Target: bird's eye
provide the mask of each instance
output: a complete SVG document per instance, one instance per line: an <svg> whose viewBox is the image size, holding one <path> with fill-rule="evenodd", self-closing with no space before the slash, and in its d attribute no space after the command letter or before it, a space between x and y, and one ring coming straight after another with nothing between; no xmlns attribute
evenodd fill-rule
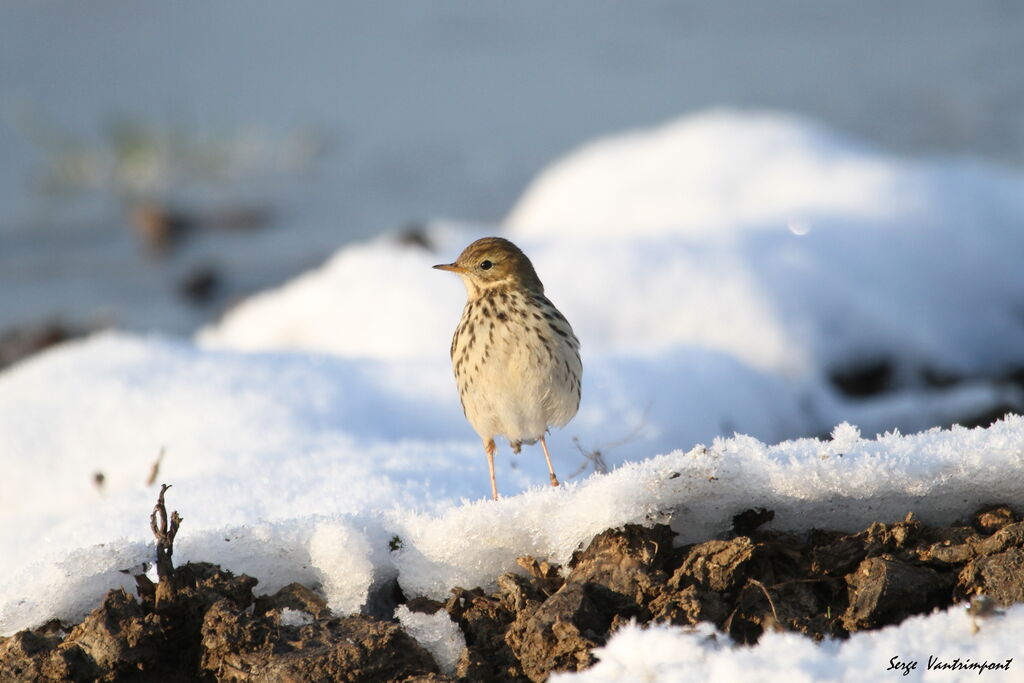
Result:
<svg viewBox="0 0 1024 683"><path fill-rule="evenodd" d="M479 265L480 269L486 270L490 269L493 265L493 263L489 260L483 260Z"/></svg>

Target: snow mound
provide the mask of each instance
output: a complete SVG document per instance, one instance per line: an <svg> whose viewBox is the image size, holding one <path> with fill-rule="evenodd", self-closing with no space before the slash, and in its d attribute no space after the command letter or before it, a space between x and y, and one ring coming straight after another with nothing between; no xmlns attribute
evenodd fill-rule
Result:
<svg viewBox="0 0 1024 683"><path fill-rule="evenodd" d="M435 358L444 354L460 312L457 293L462 288L455 278L444 278L430 267L441 257L419 247L411 247L389 239L381 239L350 245L338 251L322 266L298 277L283 286L249 297L229 312L220 324L200 330L197 339L210 346L247 350L286 349L319 350L352 357L379 358ZM481 237L485 233L439 223L429 233L430 240L453 259L473 235Z"/></svg>
<svg viewBox="0 0 1024 683"><path fill-rule="evenodd" d="M755 505L772 508L778 528L802 529L812 525L851 531L873 521L896 521L912 510L926 523L942 523L993 499L1024 508L1024 417L1010 417L988 429L939 431L864 439L851 424L835 428L832 440L803 439L770 446L751 436L707 439L706 444L633 463L609 450L611 473L570 480L559 490L546 486L545 465L537 453L499 457L498 482L507 499L486 501L486 461L451 397L447 364L373 363L326 356L212 351L158 338L103 335L49 352L0 375L0 433L6 472L0 511L0 632L7 633L54 617L79 618L104 590L131 582L127 571L153 559L147 518L157 492L146 480L160 446L166 448L157 482L169 482L168 502L185 520L176 545L175 561L203 560L260 578L260 590L271 592L293 581L321 587L332 609L344 614L364 607L377 589L396 577L405 594L444 598L451 586L489 585L525 553L564 564L577 548L608 527L673 519L681 543L706 538L727 529L733 514ZM622 449L635 459L654 444L679 442L674 396L667 393L646 424L655 432ZM580 419L593 425L622 409L614 392L594 392L591 414ZM557 468L565 475L574 452L564 431L553 437ZM624 385L636 375L634 363L619 367L610 361L601 371ZM101 491L93 483L97 470L105 474Z"/></svg>
<svg viewBox="0 0 1024 683"><path fill-rule="evenodd" d="M635 330L655 329L656 338L710 344L761 366L777 368L822 368L884 357L899 359L905 383L926 369L958 375L995 371L1019 363L1024 323L1018 311L1024 298L1024 276L1012 257L1024 248L1024 176L999 168L948 160L925 162L892 158L797 117L716 110L680 119L662 126L594 142L541 172L512 211L505 224L512 240L555 236L583 251L586 264L597 250L614 251L622 261L603 272L624 273L626 291L649 302L646 319L630 321ZM667 310L681 313L669 332L659 316ZM668 295L678 296L679 306L668 304Z"/></svg>
<svg viewBox="0 0 1024 683"><path fill-rule="evenodd" d="M468 242L486 232L502 232L529 253L552 299L573 324L585 352L650 353L682 345L721 351L757 368L788 377L820 377L837 368L883 360L891 365L894 386L921 386L923 376L967 376L1002 372L1024 364L1024 272L1017 264L1024 247L1024 175L995 167L948 160L912 161L890 157L805 120L779 114L714 110L641 131L594 142L542 172L512 211L503 228L440 226L426 231L434 251L415 250L385 240L342 249L323 268L244 303L199 335L205 345L246 349L306 349L373 358L433 358L445 347L461 310L462 290L455 277L429 270L430 264L451 261Z"/></svg>
<svg viewBox="0 0 1024 683"><path fill-rule="evenodd" d="M587 144L539 173L504 221L515 236L559 234L594 239L675 234L717 240L733 238L746 231L784 229L798 236L814 231L819 220L843 215L853 222L891 221L903 217L916 220L933 214L935 218L954 221L979 210L982 199L993 209L991 217L1020 211L1024 203L1017 191L1021 178L1006 171L963 162L914 162L887 156L864 143L792 114L716 109L680 118L653 128L614 135ZM961 211L944 219L942 214L957 207ZM953 191L943 198L937 190Z"/></svg>
<svg viewBox="0 0 1024 683"><path fill-rule="evenodd" d="M755 647L737 646L707 623L688 629L665 624L643 628L628 624L613 635L607 645L594 651L599 663L580 673L553 673L551 683L614 683L624 681L644 681L650 683L671 683L684 680L723 681L750 683L770 680L872 682L894 675L899 681L912 674L915 680L978 680L979 675L995 676L995 680L1018 680L1020 663L1006 655L1019 652L1019 629L1024 627L1024 605L1016 605L1001 615L986 619L973 619L962 606L927 616L912 617L900 624L877 631L857 632L846 641L828 641L818 644L799 634L766 632Z"/></svg>
<svg viewBox="0 0 1024 683"><path fill-rule="evenodd" d="M655 127L594 141L544 170L531 184L505 221L515 235L542 235L551 230L580 237L650 236L671 232L696 237L722 237L752 228L769 229L829 212L867 220L896 208L911 209L914 197L900 192L901 166L869 149L866 145L842 137L821 126L790 115L713 110Z"/></svg>
<svg viewBox="0 0 1024 683"><path fill-rule="evenodd" d="M0 454L5 466L0 491L0 625L28 626L45 614L78 615L98 593L131 580L119 571L147 560L148 517L160 482L172 483L168 501L186 517L175 558L209 561L256 576L268 592L293 581L321 585L333 607L344 613L359 609L373 590L397 574L387 550L398 530L381 515L439 513L487 494L487 467L482 447L461 414L447 357L430 362L368 360L309 354L215 351L159 337L105 334L59 347L0 373ZM580 433L587 448L600 447L607 466L711 439L728 424L770 440L780 440L785 430L810 428L795 393L786 398L779 382L727 358L679 351L658 358L595 358L589 370L591 391L576 422L549 438L556 469L568 481L592 464L571 441ZM547 482L544 460L533 448L513 460L502 445L497 461L499 490L509 496ZM657 381L666 368L692 377L683 398L681 388ZM145 484L162 450L158 476L152 485ZM730 396L737 386L744 387L741 401ZM723 378L729 379L729 392L718 389Z"/></svg>

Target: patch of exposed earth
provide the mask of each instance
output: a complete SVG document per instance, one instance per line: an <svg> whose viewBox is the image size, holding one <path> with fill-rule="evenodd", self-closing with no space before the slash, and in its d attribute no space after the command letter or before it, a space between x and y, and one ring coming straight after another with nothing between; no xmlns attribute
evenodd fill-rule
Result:
<svg viewBox="0 0 1024 683"><path fill-rule="evenodd" d="M54 621L0 640L0 681L210 680L227 681L329 680L350 681L543 681L552 671L581 670L594 662L592 651L629 620L689 625L707 620L740 643L755 644L766 630L793 630L814 639L843 638L857 631L875 629L984 595L993 607L1024 602L1024 521L1009 507L995 504L978 511L968 521L944 527L926 526L910 515L898 524L875 523L856 534L815 531L801 536L758 530L772 512L755 509L737 516L730 536L675 548L669 526L629 526L600 533L563 568L531 557L520 558L521 571L496 577L496 590L453 587L447 602L405 597L394 585L388 594L393 607L404 603L411 611L433 613L443 609L460 628L467 644L452 675L444 675L434 658L394 621L369 615L333 616L320 595L294 583L267 597L254 595L257 579L199 562L172 569L158 585L137 576L137 594L112 590L82 622L74 626Z"/></svg>

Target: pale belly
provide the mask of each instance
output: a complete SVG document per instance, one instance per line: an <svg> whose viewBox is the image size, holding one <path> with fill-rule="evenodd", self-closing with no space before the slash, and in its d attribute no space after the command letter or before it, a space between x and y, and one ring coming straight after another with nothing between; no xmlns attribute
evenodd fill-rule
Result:
<svg viewBox="0 0 1024 683"><path fill-rule="evenodd" d="M564 426L578 411L581 369L571 330L568 337L559 336L544 322L538 323L509 320L478 331L472 343L465 335L456 339L453 357L462 404L468 421L485 442L497 436L505 437L511 442L532 443L544 435L548 428Z"/></svg>

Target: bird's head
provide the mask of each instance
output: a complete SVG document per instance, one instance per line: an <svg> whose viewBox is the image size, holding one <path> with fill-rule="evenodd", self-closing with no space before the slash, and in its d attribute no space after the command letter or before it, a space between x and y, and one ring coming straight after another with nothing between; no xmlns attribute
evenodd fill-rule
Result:
<svg viewBox="0 0 1024 683"><path fill-rule="evenodd" d="M528 257L513 243L505 239L497 237L486 237L475 241L465 248L454 263L434 265L433 268L454 272L460 275L466 287L469 298L474 299L482 295L485 291L507 287L525 289L542 294L543 287Z"/></svg>

